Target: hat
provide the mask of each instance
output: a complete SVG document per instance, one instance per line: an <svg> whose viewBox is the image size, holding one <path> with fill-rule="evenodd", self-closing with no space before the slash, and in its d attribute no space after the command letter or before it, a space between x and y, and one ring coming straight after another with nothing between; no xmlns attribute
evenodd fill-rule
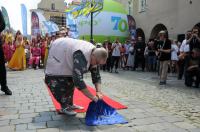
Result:
<svg viewBox="0 0 200 132"><path fill-rule="evenodd" d="M62 30L66 30L66 28L65 27L61 27L60 32Z"/></svg>
<svg viewBox="0 0 200 132"><path fill-rule="evenodd" d="M162 30L158 33L161 34L166 34L166 31Z"/></svg>
<svg viewBox="0 0 200 132"><path fill-rule="evenodd" d="M66 31L64 30L62 30L58 33L62 34L66 34Z"/></svg>

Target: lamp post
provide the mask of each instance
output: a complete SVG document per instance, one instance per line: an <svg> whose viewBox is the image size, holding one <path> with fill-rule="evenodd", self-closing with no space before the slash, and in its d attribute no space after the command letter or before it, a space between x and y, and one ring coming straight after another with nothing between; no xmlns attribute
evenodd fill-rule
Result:
<svg viewBox="0 0 200 132"><path fill-rule="evenodd" d="M90 42L93 43L93 12L91 12L91 31L90 38ZM93 7L93 3L91 1L91 9Z"/></svg>
<svg viewBox="0 0 200 132"><path fill-rule="evenodd" d="M131 15L131 5L133 0L129 0L128 2L129 6L128 4L129 8L129 15Z"/></svg>

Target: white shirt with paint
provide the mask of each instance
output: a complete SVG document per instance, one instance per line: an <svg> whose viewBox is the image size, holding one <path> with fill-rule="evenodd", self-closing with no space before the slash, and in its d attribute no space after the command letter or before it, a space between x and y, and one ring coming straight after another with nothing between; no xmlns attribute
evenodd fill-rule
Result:
<svg viewBox="0 0 200 132"><path fill-rule="evenodd" d="M178 61L178 54L177 54L179 50L177 45L176 44L172 44L171 49L172 49L171 56L171 60L175 60Z"/></svg>
<svg viewBox="0 0 200 132"><path fill-rule="evenodd" d="M112 56L120 56L120 52L121 44L119 43L114 43L113 42L112 47L114 47L112 54Z"/></svg>
<svg viewBox="0 0 200 132"><path fill-rule="evenodd" d="M189 44L187 44L187 40L185 39L182 43L180 48L180 52L189 52L190 50Z"/></svg>

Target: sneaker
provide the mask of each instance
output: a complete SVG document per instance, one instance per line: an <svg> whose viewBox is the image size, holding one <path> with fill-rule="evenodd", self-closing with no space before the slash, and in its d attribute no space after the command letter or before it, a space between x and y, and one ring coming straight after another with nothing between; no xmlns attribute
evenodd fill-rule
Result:
<svg viewBox="0 0 200 132"><path fill-rule="evenodd" d="M12 95L12 91L6 86L4 87L3 88L2 86L1 91L5 92L5 95Z"/></svg>
<svg viewBox="0 0 200 132"><path fill-rule="evenodd" d="M79 106L74 104L74 105L71 106L71 109L76 110L83 110L85 108L81 106Z"/></svg>
<svg viewBox="0 0 200 132"><path fill-rule="evenodd" d="M115 73L119 73L116 69L115 72Z"/></svg>
<svg viewBox="0 0 200 132"><path fill-rule="evenodd" d="M112 73L113 72L111 68L110 73Z"/></svg>
<svg viewBox="0 0 200 132"><path fill-rule="evenodd" d="M74 116L78 113L74 111L70 108L71 109L64 108L63 110L63 108L59 110L59 114L65 114L70 116Z"/></svg>

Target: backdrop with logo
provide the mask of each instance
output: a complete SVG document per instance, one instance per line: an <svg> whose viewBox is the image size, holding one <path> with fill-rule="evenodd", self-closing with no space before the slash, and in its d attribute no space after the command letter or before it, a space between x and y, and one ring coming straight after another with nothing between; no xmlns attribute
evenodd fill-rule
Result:
<svg viewBox="0 0 200 132"><path fill-rule="evenodd" d="M98 42L102 42L105 40L109 40L114 41L118 37L121 41L125 41L130 35L132 37L130 38L135 38L135 30L136 26L135 21L133 23L132 19L133 17L128 16L127 13L122 4L113 0L104 0L102 6L103 4L103 9L99 12L94 13L93 28L94 41ZM82 13L82 15L77 15L85 11L81 11L82 7L83 9L83 4L78 7L72 9L72 12L75 12L74 14L72 13L73 17L75 13L75 17L74 18L76 23L72 25L76 25L78 32L79 38L82 39L90 40L91 19L90 14L88 15L84 15L86 14ZM77 12L74 10L77 9Z"/></svg>

